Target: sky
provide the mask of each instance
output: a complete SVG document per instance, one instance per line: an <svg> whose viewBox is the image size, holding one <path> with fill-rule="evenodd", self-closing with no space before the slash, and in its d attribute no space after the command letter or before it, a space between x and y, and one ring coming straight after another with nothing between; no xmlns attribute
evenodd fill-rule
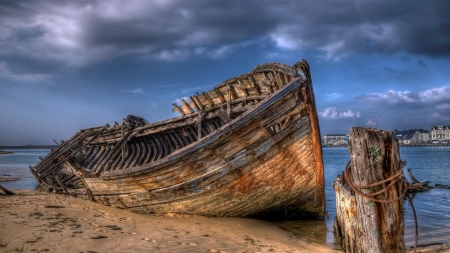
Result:
<svg viewBox="0 0 450 253"><path fill-rule="evenodd" d="M376 127L386 130L402 130L416 128L430 129L433 124L450 125L450 0L314 0L233 0L221 1L199 0L77 0L0 0L0 145L45 145L67 139L81 129L119 122L129 114L140 116L152 122L179 116L172 112L172 104L196 93L206 91L229 78L251 71L257 64L278 62L291 65L305 58L310 65L322 136L326 134L348 133L351 126Z"/></svg>

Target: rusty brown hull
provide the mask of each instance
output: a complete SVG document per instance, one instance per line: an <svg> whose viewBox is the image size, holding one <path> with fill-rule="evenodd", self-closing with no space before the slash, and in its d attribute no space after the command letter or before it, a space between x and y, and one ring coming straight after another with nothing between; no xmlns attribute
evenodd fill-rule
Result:
<svg viewBox="0 0 450 253"><path fill-rule="evenodd" d="M182 116L171 120L151 124L133 125L129 123L110 127L91 128L78 133L55 150L32 170L42 186L50 191L86 197L101 203L142 213L182 213L221 217L298 218L322 218L325 206L323 168L318 121L308 64L301 62L292 67L279 64L268 64L257 66L254 71L226 81L208 93L191 97L191 102L183 101L183 105L174 107Z"/></svg>

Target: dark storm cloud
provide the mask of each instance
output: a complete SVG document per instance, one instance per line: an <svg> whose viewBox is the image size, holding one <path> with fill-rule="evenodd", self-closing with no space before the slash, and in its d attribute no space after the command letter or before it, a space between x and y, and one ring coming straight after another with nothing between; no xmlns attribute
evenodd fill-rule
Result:
<svg viewBox="0 0 450 253"><path fill-rule="evenodd" d="M20 55L42 60L51 60L77 66L129 55L146 59L174 60L197 56L206 57L220 57L242 48L255 45L275 45L277 49L312 50L323 60L338 60L352 53L375 53L388 54L398 52L406 52L434 56L448 56L450 52L450 1L379 1L357 0L336 1L332 0L312 1L211 1L203 0L195 1L163 0L147 1L130 1L124 2L115 0L103 1L54 1L40 0L34 1L17 0L0 2L0 55Z"/></svg>

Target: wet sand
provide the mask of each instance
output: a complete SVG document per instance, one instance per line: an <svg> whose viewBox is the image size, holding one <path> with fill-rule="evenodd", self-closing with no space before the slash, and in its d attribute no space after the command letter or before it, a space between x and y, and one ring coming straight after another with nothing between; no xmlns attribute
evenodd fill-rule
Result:
<svg viewBox="0 0 450 253"><path fill-rule="evenodd" d="M169 214L162 216L136 214L128 211L105 206L89 201L67 196L35 191L16 190L16 195L10 196L0 195L0 252L30 251L37 252L223 252L339 252L332 249L330 245L321 244L284 229L278 224L260 220L237 218L210 218L198 216Z"/></svg>

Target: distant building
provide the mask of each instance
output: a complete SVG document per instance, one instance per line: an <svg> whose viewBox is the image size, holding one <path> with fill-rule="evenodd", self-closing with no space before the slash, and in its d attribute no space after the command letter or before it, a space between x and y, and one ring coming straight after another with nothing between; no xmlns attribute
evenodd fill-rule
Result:
<svg viewBox="0 0 450 253"><path fill-rule="evenodd" d="M407 145L418 145L426 143L429 141L429 135L428 130L420 129L411 129L409 130L400 131L396 130L393 131L394 137L398 139L400 143L400 144Z"/></svg>
<svg viewBox="0 0 450 253"><path fill-rule="evenodd" d="M439 141L446 141L450 140L450 127L448 126L439 125L435 126L433 125L431 130L430 133L431 140L434 142Z"/></svg>
<svg viewBox="0 0 450 253"><path fill-rule="evenodd" d="M427 143L430 142L431 138L430 136L430 132L429 130L419 129L423 131L421 131L422 137L422 141L423 143Z"/></svg>
<svg viewBox="0 0 450 253"><path fill-rule="evenodd" d="M347 145L349 140L349 134L328 134L323 136L323 144L326 145Z"/></svg>

